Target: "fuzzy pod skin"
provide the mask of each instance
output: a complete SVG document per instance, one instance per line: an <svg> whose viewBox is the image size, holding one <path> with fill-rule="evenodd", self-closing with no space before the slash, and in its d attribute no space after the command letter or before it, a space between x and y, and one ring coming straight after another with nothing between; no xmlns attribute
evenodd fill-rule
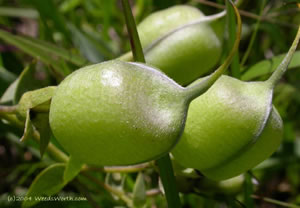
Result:
<svg viewBox="0 0 300 208"><path fill-rule="evenodd" d="M231 77L223 75L206 93L192 101L189 108L185 129L181 139L172 152L176 161L185 167L194 168L199 170L207 177L214 180L224 180L238 175L252 168L267 158L277 149L281 142L282 134L282 121L277 111L272 105L272 91L265 82L243 82Z"/></svg>
<svg viewBox="0 0 300 208"><path fill-rule="evenodd" d="M169 151L177 142L182 132L185 121L188 104L184 96L184 88L159 71L145 64L131 63L114 60L82 68L68 76L58 87L52 99L50 110L50 125L54 135L59 142L74 159L91 165L129 165L151 160L161 156Z"/></svg>
<svg viewBox="0 0 300 208"><path fill-rule="evenodd" d="M189 84L197 78L206 73L217 63L221 54L221 39L215 32L210 23L206 22L183 28L173 33L170 32L196 20L201 19L205 15L200 11L193 7L180 5L156 12L144 19L138 26L138 30L142 46L145 52L145 56L146 62L160 69L170 77L183 86Z"/></svg>

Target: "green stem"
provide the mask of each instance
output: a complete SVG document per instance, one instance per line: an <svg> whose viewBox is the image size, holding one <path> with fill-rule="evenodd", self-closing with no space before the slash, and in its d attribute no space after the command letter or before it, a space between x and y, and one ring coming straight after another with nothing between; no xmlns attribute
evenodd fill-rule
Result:
<svg viewBox="0 0 300 208"><path fill-rule="evenodd" d="M271 198L258 196L256 195L252 195L251 197L255 199L263 200L263 201L277 205L284 207L293 208L300 208L300 206L293 204L288 203L276 200Z"/></svg>
<svg viewBox="0 0 300 208"><path fill-rule="evenodd" d="M234 56L238 49L240 40L241 32L241 19L238 10L234 4L230 1L229 1L232 6L234 9L236 16L237 20L237 24L236 39L234 43L233 47L230 52L230 53L222 65L213 73L205 78L200 78L200 81L195 81L198 83L193 84L186 88L186 92L185 92L188 99L188 100L192 100L202 94L220 77L226 70L229 66Z"/></svg>
<svg viewBox="0 0 300 208"><path fill-rule="evenodd" d="M300 37L300 25L299 27L296 36L292 44L292 45L289 50L285 57L281 63L276 69L271 76L266 82L270 87L274 88L275 86L279 81L282 77L286 71L289 64L296 49L298 45Z"/></svg>
<svg viewBox="0 0 300 208"><path fill-rule="evenodd" d="M133 207L133 203L131 199L123 192L116 189L100 181L95 177L85 172L82 172L81 174L88 179L101 187L107 191L117 196L118 197L127 204L128 207Z"/></svg>
<svg viewBox="0 0 300 208"><path fill-rule="evenodd" d="M146 190L146 195L149 197L151 197L161 194L161 193L160 189L151 189L147 191Z"/></svg>
<svg viewBox="0 0 300 208"><path fill-rule="evenodd" d="M90 193L90 191L83 185L85 184L80 183L79 180L75 180L74 182L73 180L73 183L75 186L79 191L81 193L84 195L92 206L92 207L97 208L101 208L93 198Z"/></svg>
<svg viewBox="0 0 300 208"><path fill-rule="evenodd" d="M142 48L138 34L135 22L128 0L122 0L122 5L124 9L124 14L127 28L129 35L131 45L132 49L133 56L135 61L145 63L145 60Z"/></svg>
<svg viewBox="0 0 300 208"><path fill-rule="evenodd" d="M128 166L116 166L104 167L100 167L84 166L82 170L85 171L99 171L109 173L133 173L138 172L150 167L153 164L149 163L145 163L136 165Z"/></svg>
<svg viewBox="0 0 300 208"><path fill-rule="evenodd" d="M263 13L265 5L267 1L265 0L264 0L261 2L261 6L259 16L260 18L257 20L254 31L253 32L251 37L250 42L244 55L241 62L241 66L240 68L242 69L248 58L253 46L254 42L255 41L258 30L259 29L262 18Z"/></svg>
<svg viewBox="0 0 300 208"><path fill-rule="evenodd" d="M47 148L47 151L49 154L55 161L60 162L67 162L68 160L68 156L59 149L54 145L51 143L50 142ZM4 119L14 126L16 126L21 129L24 129L24 123L17 119L18 118L14 115L8 114L1 114L1 111L0 113L0 118ZM40 138L38 133L35 131L33 135L33 137L38 143L40 142Z"/></svg>
<svg viewBox="0 0 300 208"><path fill-rule="evenodd" d="M283 21L278 20L268 16L263 16L262 19L262 21L268 22L274 24L284 26L284 27L297 28L297 25ZM212 1L206 0L194 0L197 2L201 3L201 4L210 6L216 8L220 9L224 9L225 7L224 5L216 3ZM246 17L249 18L257 20L260 19L260 16L250 12L243 10L240 9L239 11L241 15ZM237 4L237 7L240 7L238 6L241 1L240 0Z"/></svg>
<svg viewBox="0 0 300 208"><path fill-rule="evenodd" d="M234 46L236 38L236 23L234 15L234 11L230 4L231 3L226 2L227 10L228 11L227 20L229 35L229 48L231 48ZM238 78L240 78L240 70L239 55L238 50L233 57L232 59L231 70L233 77Z"/></svg>
<svg viewBox="0 0 300 208"><path fill-rule="evenodd" d="M169 154L168 154L157 160L157 164L159 168L160 177L163 185L166 197L168 203L168 207L173 208L180 208L181 206L180 199L178 193L177 187L176 186L176 182L171 161Z"/></svg>
<svg viewBox="0 0 300 208"><path fill-rule="evenodd" d="M252 193L253 195L253 189L252 176L248 171L245 175L244 188L244 202L247 208L253 208L254 206L254 202L252 198L251 197Z"/></svg>
<svg viewBox="0 0 300 208"><path fill-rule="evenodd" d="M17 109L17 108L16 104L15 106L4 106L0 105L0 112L1 116L3 114L12 114L16 113Z"/></svg>
<svg viewBox="0 0 300 208"><path fill-rule="evenodd" d="M12 125L17 126L17 127L22 129L23 128L24 130L24 123L19 120L18 119L16 116L17 115L11 114L1 113L0 111L0 118L5 120L11 124Z"/></svg>

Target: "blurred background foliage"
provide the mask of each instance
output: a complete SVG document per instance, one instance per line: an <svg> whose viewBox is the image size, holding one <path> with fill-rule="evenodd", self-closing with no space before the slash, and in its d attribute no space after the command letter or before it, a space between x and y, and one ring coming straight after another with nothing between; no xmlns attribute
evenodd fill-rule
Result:
<svg viewBox="0 0 300 208"><path fill-rule="evenodd" d="M116 0L0 0L0 103L9 105L17 102L24 92L50 85L56 85L66 76L82 66L115 58L130 50L129 40L124 21L120 1ZM185 193L181 195L184 208L195 207L300 207L300 50L295 56L286 75L275 91L274 103L284 121L284 139L282 145L273 156L245 175L236 190L224 189L217 185L202 178L186 178L177 173L178 187ZM261 1L257 0L242 0L240 7L243 23L243 32L239 55L241 78L245 80L265 80L283 58L280 54L286 53L293 41L297 26L300 22L300 10L282 0ZM109 193L106 185L120 191L125 191L135 196L142 191L147 198L140 207L166 207L165 201L160 192L158 177L155 167L143 167L142 182L139 182L138 173L107 173L102 169L94 172L91 177L102 184L81 176L64 188L58 195L65 196L85 196L89 201L77 202L45 202L34 207L126 207L121 195ZM8 202L7 196L24 196L33 180L41 170L54 162L47 154L41 160L38 150L38 145L33 141L19 142L23 130L7 124L4 120L0 120L0 207L20 207L20 202ZM218 13L224 6L224 1L188 0L131 0L132 8L137 24L151 13L178 4L188 4L200 8L206 15ZM224 45L223 60L229 48ZM51 142L59 146L54 137ZM244 58L248 50L250 55ZM254 43L249 47L252 38Z"/></svg>

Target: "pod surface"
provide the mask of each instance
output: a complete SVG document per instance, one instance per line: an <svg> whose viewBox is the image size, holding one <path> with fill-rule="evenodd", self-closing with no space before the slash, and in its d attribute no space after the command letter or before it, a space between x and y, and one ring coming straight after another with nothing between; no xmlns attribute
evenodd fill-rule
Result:
<svg viewBox="0 0 300 208"><path fill-rule="evenodd" d="M181 29L171 34L167 35L169 33L173 30L199 19L204 16L202 12L193 7L179 5L154 13L149 16L138 25L138 30L141 42L145 52L146 62L158 68L181 85L185 85L193 81L197 78L206 73L216 64L221 54L221 41L209 23L201 23ZM158 40L165 35L166 37L150 47L151 44Z"/></svg>
<svg viewBox="0 0 300 208"><path fill-rule="evenodd" d="M186 115L187 105L181 93L184 89L160 72L144 64L130 63L119 61L109 61L80 69L68 76L58 87L52 99L50 110L50 125L54 135L66 150L75 158L85 163L99 165L126 165L138 163L150 160L160 156L170 150L176 143L182 131Z"/></svg>
<svg viewBox="0 0 300 208"><path fill-rule="evenodd" d="M223 75L206 93L191 102L188 113L186 126L182 137L172 152L176 160L182 165L186 167L198 169L209 178L216 180L221 180L233 177L242 173L254 167L272 154L278 147L281 141L282 133L282 121L276 110L271 104L272 96L272 92L268 90L263 82L254 82L248 83Z"/></svg>

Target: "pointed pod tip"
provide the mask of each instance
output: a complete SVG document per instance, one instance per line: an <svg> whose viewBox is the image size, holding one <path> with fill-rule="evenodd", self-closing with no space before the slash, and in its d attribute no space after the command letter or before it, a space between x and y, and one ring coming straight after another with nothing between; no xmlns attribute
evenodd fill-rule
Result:
<svg viewBox="0 0 300 208"><path fill-rule="evenodd" d="M270 77L266 82L267 83L268 83L271 88L274 88L275 86L279 81L285 73L287 69L298 46L300 38L300 25L299 25L297 33L293 42L289 50L283 60Z"/></svg>

